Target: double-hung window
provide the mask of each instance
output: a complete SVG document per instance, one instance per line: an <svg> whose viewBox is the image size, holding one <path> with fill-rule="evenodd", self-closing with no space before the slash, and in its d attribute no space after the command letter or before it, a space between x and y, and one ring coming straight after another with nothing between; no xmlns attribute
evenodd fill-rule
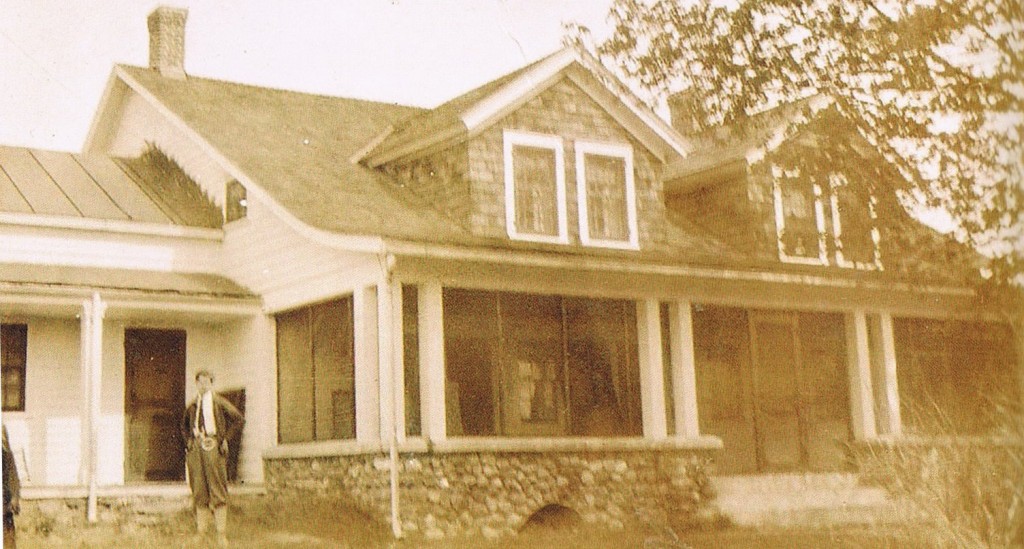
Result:
<svg viewBox="0 0 1024 549"><path fill-rule="evenodd" d="M0 366L2 366L2 411L25 411L25 386L27 359L27 324L1 324L0 329Z"/></svg>
<svg viewBox="0 0 1024 549"><path fill-rule="evenodd" d="M779 259L785 262L819 265L829 265L832 258L838 267L862 269L882 269L880 253L880 233L877 226L875 197L868 193L860 193L840 174L830 174L826 186L802 177L798 171L772 167L774 203ZM831 226L830 234L826 222L826 215ZM828 241L833 244L831 253Z"/></svg>
<svg viewBox="0 0 1024 549"><path fill-rule="evenodd" d="M577 190L580 238L583 245L634 249L638 248L638 225L636 211L636 197L633 173L633 162L632 147L625 145L577 141L575 145Z"/></svg>
<svg viewBox="0 0 1024 549"><path fill-rule="evenodd" d="M796 171L784 173L780 170L773 170L775 174L773 188L779 258L786 262L824 265L828 263L825 233L825 220L821 186L804 178L799 178Z"/></svg>
<svg viewBox="0 0 1024 549"><path fill-rule="evenodd" d="M506 223L509 236L514 239L541 242L568 243L565 199L563 142L560 137L505 130L504 135L506 214Z"/></svg>
<svg viewBox="0 0 1024 549"><path fill-rule="evenodd" d="M841 175L833 174L830 178L832 221L835 239L836 253L836 263L842 267L865 269L882 269L879 249L880 235L876 222L876 200L873 195L859 196Z"/></svg>

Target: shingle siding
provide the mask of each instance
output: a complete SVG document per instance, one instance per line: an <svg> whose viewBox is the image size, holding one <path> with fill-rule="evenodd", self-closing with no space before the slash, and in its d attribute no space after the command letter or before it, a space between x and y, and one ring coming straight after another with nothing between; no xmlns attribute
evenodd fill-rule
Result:
<svg viewBox="0 0 1024 549"><path fill-rule="evenodd" d="M763 211L764 205L759 199L759 193L754 191L754 186L746 177L708 186L683 194L671 194L666 197L666 203L668 208L705 232L726 243L736 250L755 255L769 255L769 251L774 244L774 225L765 222L765 215L771 215L767 220L774 224L774 213Z"/></svg>
<svg viewBox="0 0 1024 549"><path fill-rule="evenodd" d="M471 220L473 232L482 236L506 238L503 131L508 129L560 136L564 142L567 219L570 243L578 245L579 241L574 142L580 140L629 144L633 150L640 248L651 248L663 242L665 235L660 161L626 131L599 105L571 81L564 78L468 142L470 192L473 209Z"/></svg>
<svg viewBox="0 0 1024 549"><path fill-rule="evenodd" d="M468 156L466 143L404 163L392 164L384 167L384 172L393 178L407 190L431 204L441 213L463 225L470 223L471 208Z"/></svg>

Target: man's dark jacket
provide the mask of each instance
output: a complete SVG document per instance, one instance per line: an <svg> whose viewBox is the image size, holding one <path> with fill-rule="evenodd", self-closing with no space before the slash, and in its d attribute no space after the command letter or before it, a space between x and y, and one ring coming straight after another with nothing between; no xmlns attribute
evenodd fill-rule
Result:
<svg viewBox="0 0 1024 549"><path fill-rule="evenodd" d="M227 399L215 393L213 397L214 419L217 433L216 437L219 443L226 440L231 442L241 431L245 422L243 415ZM197 400L193 400L186 409L182 419L181 428L182 438L189 446L193 440L193 428L196 423Z"/></svg>

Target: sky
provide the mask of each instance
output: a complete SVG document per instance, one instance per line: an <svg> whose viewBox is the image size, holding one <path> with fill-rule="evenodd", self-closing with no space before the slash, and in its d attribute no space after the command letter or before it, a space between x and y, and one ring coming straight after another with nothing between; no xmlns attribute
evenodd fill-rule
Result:
<svg viewBox="0 0 1024 549"><path fill-rule="evenodd" d="M148 65L147 15L158 5L187 8L185 70L190 75L307 92L431 107L559 49L565 22L577 22L591 28L596 38L601 38L610 0L164 0L0 0L0 144L79 152L114 63Z"/></svg>

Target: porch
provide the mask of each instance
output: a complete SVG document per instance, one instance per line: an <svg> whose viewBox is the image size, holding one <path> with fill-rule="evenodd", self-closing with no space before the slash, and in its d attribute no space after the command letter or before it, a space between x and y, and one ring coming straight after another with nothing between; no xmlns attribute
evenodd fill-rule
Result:
<svg viewBox="0 0 1024 549"><path fill-rule="evenodd" d="M175 498L187 491L178 425L189 393L190 373L202 367L218 372L218 389L231 389L246 396L249 416L266 415L273 401L261 395L259 358L272 356L270 327L260 310L258 300L234 284L214 276L122 271L95 268L6 266L0 301L3 307L4 422L9 432L26 499L87 499L89 519L94 519L99 498ZM257 427L243 434L235 475L240 481L260 485L263 477L259 453L265 434Z"/></svg>
<svg viewBox="0 0 1024 549"><path fill-rule="evenodd" d="M278 313L279 445L265 453L270 490L352 494L382 520L421 532L513 531L546 504L572 502L588 520L614 525L625 519L619 502L652 497L676 506L655 487L676 486L672 494L693 494L683 513L704 513L709 508L702 478L718 473L845 472L850 470L849 447L856 442L898 437L903 431L907 391L896 365L908 351L898 330L930 318L947 318L971 297L966 294L800 277L768 279L734 273L716 285L692 271L631 273L618 270L417 262L404 266L401 260L392 275L333 300ZM501 471L504 466L515 476L502 496L463 517L484 470ZM618 476L601 477L600 489L612 499L602 500L587 488L605 467L621 470ZM548 477L563 485L561 492L531 492ZM546 468L561 461L583 464L579 469ZM648 468L648 472L626 480L621 473ZM642 457L643 464L622 458L623 452Z"/></svg>

